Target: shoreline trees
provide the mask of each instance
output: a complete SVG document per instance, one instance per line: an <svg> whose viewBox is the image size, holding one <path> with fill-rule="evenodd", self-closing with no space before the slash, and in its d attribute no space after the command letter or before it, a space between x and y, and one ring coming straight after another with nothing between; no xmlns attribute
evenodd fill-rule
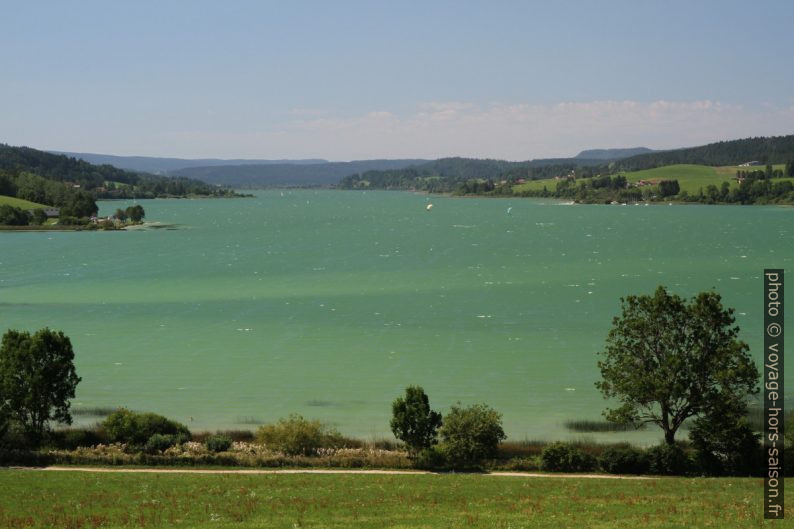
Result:
<svg viewBox="0 0 794 529"><path fill-rule="evenodd" d="M81 379L77 376L73 362L74 354L70 339L61 332L44 328L32 334L23 331L9 330L3 335L0 347L0 407L4 408L12 426L17 425L33 445L37 445L49 429L49 422L54 421L64 424L71 424L70 401L75 395L75 388Z"/></svg>
<svg viewBox="0 0 794 529"><path fill-rule="evenodd" d="M653 295L629 296L622 298L622 313L614 319L598 364L603 379L595 384L605 398L617 399L619 406L606 410L605 415L609 421L625 424L653 423L662 428L666 445L673 445L677 432L686 419L706 416L716 410L730 411L736 422L746 411L746 399L758 392L759 372L748 353L749 346L738 338L739 328L734 325L733 309L722 307L720 295L714 292L701 292L688 302L660 286ZM730 403L729 409L725 409L725 403Z"/></svg>

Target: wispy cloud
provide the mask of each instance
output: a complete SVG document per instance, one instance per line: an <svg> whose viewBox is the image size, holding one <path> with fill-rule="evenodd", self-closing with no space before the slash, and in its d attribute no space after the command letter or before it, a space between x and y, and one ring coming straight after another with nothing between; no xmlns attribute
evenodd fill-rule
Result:
<svg viewBox="0 0 794 529"><path fill-rule="evenodd" d="M752 108L710 100L678 101L657 100L648 102L603 100L585 102L573 101L542 105L525 103L490 103L482 105L463 101L434 101L416 105L412 111L398 112L382 108L356 115L340 116L322 109L295 109L288 120L257 132L194 132L171 138L178 142L193 141L192 150L200 152L204 143L248 156L295 157L322 157L339 160L384 157L422 157L431 158L454 155L518 160L546 157L571 156L586 148L646 146L653 148L676 148L750 136L794 133L794 107L759 105Z"/></svg>

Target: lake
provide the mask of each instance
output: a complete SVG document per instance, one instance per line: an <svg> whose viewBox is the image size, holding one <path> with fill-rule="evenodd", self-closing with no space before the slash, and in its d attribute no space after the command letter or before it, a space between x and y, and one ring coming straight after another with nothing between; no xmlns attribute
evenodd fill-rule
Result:
<svg viewBox="0 0 794 529"><path fill-rule="evenodd" d="M562 426L567 419L599 419L605 403L593 384L599 379L596 361L623 295L650 293L660 284L685 297L714 287L731 307L757 362L762 356L762 269L790 268L794 254L794 209L785 207L565 205L551 201L521 199L461 199L397 192L259 191L251 199L142 200L149 221L177 225L175 229L152 229L121 232L50 232L0 233L0 318L2 328L35 330L46 325L72 337L81 382L72 409L121 406L160 413L187 423L191 429L244 428L294 412L330 422L345 434L367 438L389 436L390 403L411 383L424 386L434 408L445 411L451 404L485 402L503 413L506 432L513 440L577 437ZM654 432L587 435L592 438L648 441L659 436ZM102 215L132 202L100 202Z"/></svg>

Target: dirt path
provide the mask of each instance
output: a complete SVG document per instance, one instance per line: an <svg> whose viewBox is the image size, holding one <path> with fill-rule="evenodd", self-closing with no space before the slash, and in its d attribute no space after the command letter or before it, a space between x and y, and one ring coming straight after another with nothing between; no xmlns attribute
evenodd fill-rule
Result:
<svg viewBox="0 0 794 529"><path fill-rule="evenodd" d="M247 475L270 474L347 474L370 475L428 475L437 473L424 471L402 470L368 470L346 469L219 469L170 469L148 468L119 468L51 466L38 468L32 467L10 467L16 469L32 471L112 473L164 473L187 474L236 474ZM534 473L530 472L491 472L476 475L496 477L554 478L599 479L617 479L640 480L656 479L651 477L597 474Z"/></svg>

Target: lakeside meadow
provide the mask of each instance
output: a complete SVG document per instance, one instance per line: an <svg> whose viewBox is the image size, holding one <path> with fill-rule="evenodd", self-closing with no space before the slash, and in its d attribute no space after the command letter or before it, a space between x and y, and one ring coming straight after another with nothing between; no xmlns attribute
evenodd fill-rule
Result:
<svg viewBox="0 0 794 529"><path fill-rule="evenodd" d="M584 527L605 529L646 527L662 529L691 528L745 529L749 527L792 527L791 520L763 521L761 508L763 486L761 479L745 478L698 479L668 478L641 480L502 477L460 474L432 475L210 475L59 472L1 470L0 525L10 528L175 527L224 527L245 528L264 527L341 528L352 527L457 528L474 527L548 529Z"/></svg>

